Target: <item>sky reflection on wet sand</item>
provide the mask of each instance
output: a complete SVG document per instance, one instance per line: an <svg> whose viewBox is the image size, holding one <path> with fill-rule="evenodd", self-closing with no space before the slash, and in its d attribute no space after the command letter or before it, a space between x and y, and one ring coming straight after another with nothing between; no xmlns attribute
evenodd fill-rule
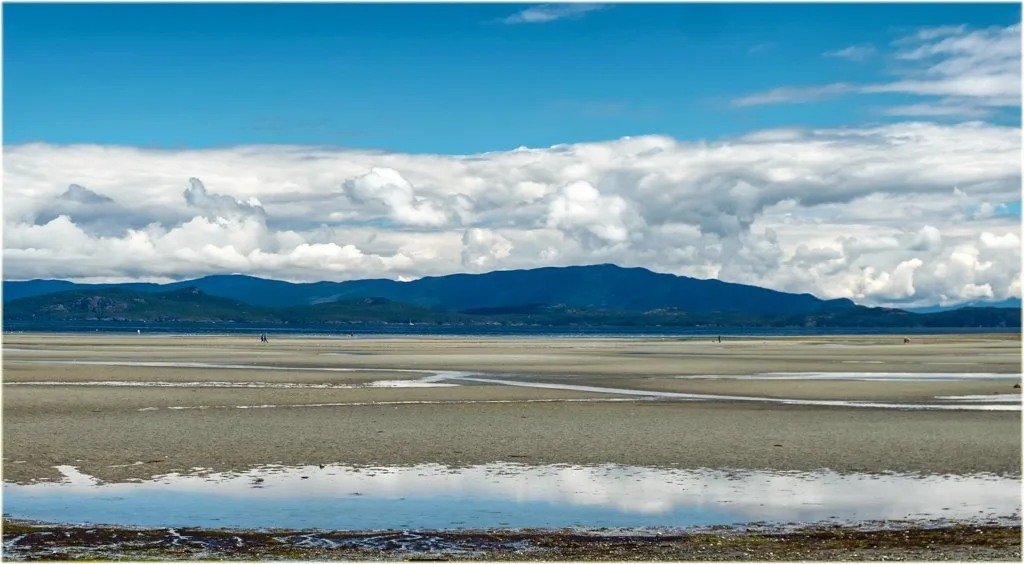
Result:
<svg viewBox="0 0 1024 564"><path fill-rule="evenodd" d="M58 467L66 479L59 483L4 484L5 512L14 517L59 522L130 525L155 527L176 526L358 530L398 528L453 529L520 527L676 527L755 522L851 522L887 519L981 519L1019 516L1021 505L1020 479L988 475L946 476L887 475L788 472L662 469L613 465L589 466L552 465L538 466L498 463L453 469L434 464L403 467L357 468L336 465L289 468L273 465L240 473L210 473L197 468L186 474L170 474L146 481L104 484L70 466Z"/></svg>

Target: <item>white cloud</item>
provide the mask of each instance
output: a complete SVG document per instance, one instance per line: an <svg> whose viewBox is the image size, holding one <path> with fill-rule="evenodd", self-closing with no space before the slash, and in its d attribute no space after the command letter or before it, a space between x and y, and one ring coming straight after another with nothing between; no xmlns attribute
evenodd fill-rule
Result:
<svg viewBox="0 0 1024 564"><path fill-rule="evenodd" d="M998 236L988 232L983 232L980 237L980 242L986 247L993 249L1016 249L1020 247L1020 239L1016 234L1009 232Z"/></svg>
<svg viewBox="0 0 1024 564"><path fill-rule="evenodd" d="M588 246L599 247L609 244L627 243L632 236L628 224L629 205L625 199L619 196L605 196L586 181L575 181L564 186L548 207L547 226L574 234L578 238L588 241Z"/></svg>
<svg viewBox="0 0 1024 564"><path fill-rule="evenodd" d="M986 115L996 108L1019 108L1021 98L1021 25L970 30L965 26L925 29L895 41L897 48L891 57L898 79L872 84L832 84L801 87L784 87L742 97L733 101L733 105L744 106L784 103L813 102L855 92L865 94L900 94L928 98L927 102L900 105L884 111L891 115L916 116L960 116L977 117ZM827 56L863 59L872 52L865 46L855 46L825 54Z"/></svg>
<svg viewBox="0 0 1024 564"><path fill-rule="evenodd" d="M858 89L853 85L840 83L826 85L803 87L785 87L773 89L766 92L741 97L733 101L733 105L740 107L781 103L798 103L818 101L853 92Z"/></svg>
<svg viewBox="0 0 1024 564"><path fill-rule="evenodd" d="M368 173L345 181L344 192L351 201L357 204L381 205L389 218L400 224L418 226L440 226L448 222L448 215L441 204L416 195L414 188L398 171L388 168L373 168Z"/></svg>
<svg viewBox="0 0 1024 564"><path fill-rule="evenodd" d="M977 123L951 125L904 123L880 127L761 131L719 142L682 142L662 135L464 156L389 153L312 147L264 146L182 151L34 144L7 146L4 155L4 266L6 278L123 279L182 279L214 273L236 272L289 280L339 280L374 277L407 278L470 271L608 262L700 277L710 277L830 298L848 297L867 304L924 304L962 300L983 293L997 299L1020 294L1020 226L1018 217L984 211L1020 199L1020 129ZM98 195L84 203L62 198L72 183ZM59 212L59 203L81 206Z"/></svg>
<svg viewBox="0 0 1024 564"><path fill-rule="evenodd" d="M994 109L974 106L968 100L958 99L948 99L935 103L924 103L900 105L884 108L883 113L890 116L923 117L929 116L940 117L982 118L990 115Z"/></svg>
<svg viewBox="0 0 1024 564"><path fill-rule="evenodd" d="M230 196L212 193L208 191L202 181L196 178L189 178L190 186L182 193L188 206L208 213L213 217L228 216L245 216L253 214L263 216L265 212L258 198L253 196L246 201L242 201Z"/></svg>
<svg viewBox="0 0 1024 564"><path fill-rule="evenodd" d="M577 3L566 3L564 4L546 4L531 7L511 15L501 21L507 24L538 24L551 22L564 19L579 18L590 12L604 9L609 6L599 4Z"/></svg>
<svg viewBox="0 0 1024 564"><path fill-rule="evenodd" d="M918 30L915 34L898 41L898 43L904 43L909 42L915 39L923 41L929 41L941 37L963 33L967 29L967 25L946 25Z"/></svg>
<svg viewBox="0 0 1024 564"><path fill-rule="evenodd" d="M112 203L113 199L107 196L102 195L72 183L68 188L58 199L62 201L74 202L82 204L92 205Z"/></svg>
<svg viewBox="0 0 1024 564"><path fill-rule="evenodd" d="M830 51L823 54L824 57L841 58L858 62L866 60L877 53L876 48L870 44L860 44L851 46L834 51Z"/></svg>
<svg viewBox="0 0 1024 564"><path fill-rule="evenodd" d="M936 228L930 225L925 225L915 235L909 249L916 251L931 251L941 248L942 239L940 231Z"/></svg>
<svg viewBox="0 0 1024 564"><path fill-rule="evenodd" d="M501 261L509 256L513 248L512 243L500 234L488 229L473 228L465 231L463 235L461 261L462 266L474 272L486 271L500 265Z"/></svg>

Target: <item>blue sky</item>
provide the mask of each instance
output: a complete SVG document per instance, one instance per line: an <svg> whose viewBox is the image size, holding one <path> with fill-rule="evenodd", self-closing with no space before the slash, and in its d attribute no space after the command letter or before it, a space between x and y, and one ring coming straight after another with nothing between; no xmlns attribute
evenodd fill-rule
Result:
<svg viewBox="0 0 1024 564"><path fill-rule="evenodd" d="M898 121L905 117L885 115L883 108L910 100L905 94L842 95L812 103L739 106L734 100L771 89L836 83L859 84L892 79L891 42L917 29L951 25L1006 26L1020 21L1020 5L937 4L783 5L616 5L540 23L508 23L508 19L532 5L501 4L397 5L315 4L68 5L8 4L4 6L4 142L94 143L169 148L201 148L257 143L318 144L421 153L461 154L613 139L628 135L663 134L684 140L718 139L764 128L837 126ZM823 54L867 43L876 51L862 61ZM986 117L993 122L1019 126L1019 108L1000 109Z"/></svg>

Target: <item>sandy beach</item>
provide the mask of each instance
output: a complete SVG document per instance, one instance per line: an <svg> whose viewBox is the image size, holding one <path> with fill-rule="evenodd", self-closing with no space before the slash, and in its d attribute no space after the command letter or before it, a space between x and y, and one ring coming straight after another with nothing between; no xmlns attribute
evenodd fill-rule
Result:
<svg viewBox="0 0 1024 564"><path fill-rule="evenodd" d="M3 479L18 482L59 479L55 465L70 464L105 481L141 478L202 466L216 470L245 469L264 464L409 464L431 462L458 465L505 461L529 463L616 463L651 466L958 473L979 472L1020 475L1021 411L942 411L734 401L640 400L636 395L504 385L455 380L447 387L395 387L427 378L435 371L466 371L519 381L672 392L821 400L934 401L936 396L991 396L1020 393L1021 335L918 336L905 346L900 336L728 339L720 344L709 339L457 338L274 338L265 346L254 337L127 336L14 334L3 337ZM705 379L714 375L754 375L768 372L978 374L987 376L912 381L810 380ZM399 384L371 387L381 380Z"/></svg>

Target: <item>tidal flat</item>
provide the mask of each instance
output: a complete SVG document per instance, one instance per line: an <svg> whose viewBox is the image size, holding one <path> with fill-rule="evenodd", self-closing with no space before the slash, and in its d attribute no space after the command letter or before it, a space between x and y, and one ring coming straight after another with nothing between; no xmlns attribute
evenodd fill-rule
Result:
<svg viewBox="0 0 1024 564"><path fill-rule="evenodd" d="M640 491L662 495L673 488L682 505L667 514L575 512L553 528L638 527L630 543L661 538L644 527L738 526L745 521L816 523L835 517L829 526L846 527L865 520L945 520L941 527L974 526L1017 531L1017 541L992 552L987 541L963 541L974 529L958 529L954 537L972 548L954 558L1020 558L1021 343L1019 334L915 336L908 345L898 336L766 338L628 338L306 337L273 338L267 345L250 336L12 334L3 336L3 471L7 517L59 522L47 516L29 515L22 488L67 485L52 495L69 495L71 485L99 495L121 485L154 484L157 499L191 476L220 488L254 472L271 472L238 492L234 500L291 497L316 483L323 468L382 468L392 482L406 469L435 464L447 478L411 489L466 492L463 474L488 465L516 464L530 470L562 466L577 472L603 468L635 468L614 483L645 480ZM957 505L859 513L841 509L850 492L816 488L813 476L889 476L940 494L950 485L928 482L939 476L978 484ZM491 497L469 496L480 506L481 516L432 525L412 518L438 500L418 499L412 490L393 496L385 494L343 497L321 509L324 515L386 502L400 508L412 526L380 521L374 529L471 531L523 530L546 524L504 520ZM816 501L817 511L790 513L769 503L758 515L735 511L736 496L699 497L713 481L701 472L763 473L767 491L798 473L806 477L789 489L832 493ZM542 503L537 512L596 506L623 488L611 486L583 498L568 495L596 481L593 476L552 489L539 479L523 480L514 488L528 497L506 503ZM191 523L147 523L143 517L160 508L135 509L120 493L105 521L76 517L70 525L186 527ZM657 478L656 471L689 473L689 480ZM869 479L859 487L896 497ZM546 487L559 495L531 497L528 492ZM666 558L697 558L697 553L667 552ZM984 532L977 539L1007 539L1007 534ZM4 527L5 548L12 540L15 528ZM485 553L488 560L505 558L499 550ZM268 500L267 512L288 510ZM995 494L1010 505L986 503ZM315 520L299 528L324 529ZM84 486L68 476L89 476ZM282 471L291 482L275 482Z"/></svg>

